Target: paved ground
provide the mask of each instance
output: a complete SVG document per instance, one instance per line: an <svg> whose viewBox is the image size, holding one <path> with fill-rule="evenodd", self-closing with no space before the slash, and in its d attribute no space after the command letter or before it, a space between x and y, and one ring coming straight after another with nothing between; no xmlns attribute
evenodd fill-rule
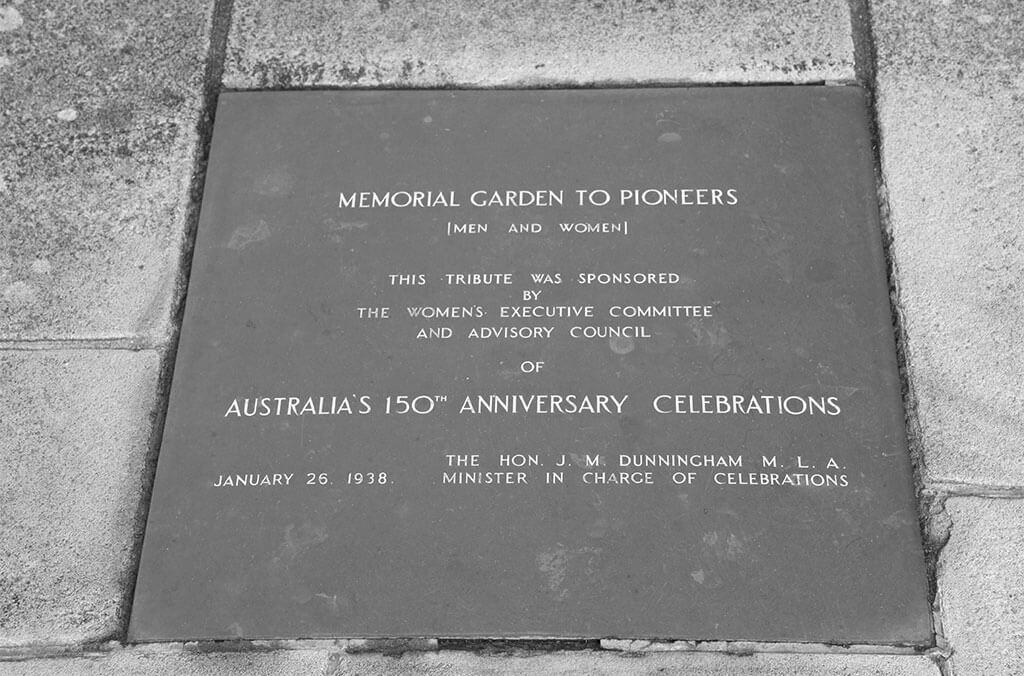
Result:
<svg viewBox="0 0 1024 676"><path fill-rule="evenodd" d="M41 2L0 0L0 222L0 650L14 661L0 663L0 673L508 673L677 673L1024 674L1024 453L1024 394L1024 241L1024 5L1014 0L842 0L608 1L587 3L515 0L485 12L472 2L273 0L146 0ZM218 88L720 83L860 83L875 92L898 329L908 384L909 424L936 587L937 648L926 654L860 654L871 647L603 644L605 649L485 655L426 647L397 657L391 649L330 643L240 646L236 652L202 645L125 646L121 645L165 391L167 360L173 348L210 111Z"/></svg>

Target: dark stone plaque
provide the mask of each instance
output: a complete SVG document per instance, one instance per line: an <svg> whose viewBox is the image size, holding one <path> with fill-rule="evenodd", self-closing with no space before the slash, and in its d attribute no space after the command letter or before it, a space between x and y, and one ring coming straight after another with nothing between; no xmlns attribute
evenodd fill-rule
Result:
<svg viewBox="0 0 1024 676"><path fill-rule="evenodd" d="M635 637L925 644L931 629L890 317L864 94L851 87L752 87L589 91L438 91L229 93L221 97L183 326L131 621L132 640L309 637Z"/></svg>

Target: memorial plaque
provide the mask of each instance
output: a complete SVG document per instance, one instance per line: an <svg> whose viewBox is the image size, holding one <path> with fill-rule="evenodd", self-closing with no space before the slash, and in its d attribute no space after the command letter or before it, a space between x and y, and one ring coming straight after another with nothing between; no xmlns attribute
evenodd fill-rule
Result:
<svg viewBox="0 0 1024 676"><path fill-rule="evenodd" d="M854 87L720 87L658 90L292 92L226 93L220 99L184 320L131 620L132 640L342 637L630 637L924 644L931 628L885 275L865 95Z"/></svg>

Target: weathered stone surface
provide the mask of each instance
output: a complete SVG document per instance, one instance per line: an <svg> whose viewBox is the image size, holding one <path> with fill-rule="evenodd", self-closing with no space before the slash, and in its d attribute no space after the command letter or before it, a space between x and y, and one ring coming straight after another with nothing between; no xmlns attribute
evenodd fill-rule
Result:
<svg viewBox="0 0 1024 676"><path fill-rule="evenodd" d="M946 639L952 647L951 663L955 674L1018 674L1024 663L1024 537L1024 499L1007 500L972 498L950 498L945 507L953 523L950 538L941 554L938 565L938 597Z"/></svg>
<svg viewBox="0 0 1024 676"><path fill-rule="evenodd" d="M1024 4L1010 0L965 3L876 0L874 7L879 63L879 111L883 145L883 168L888 188L902 311L909 340L909 367L918 400L926 481L1007 486L1024 484L1024 456L1019 450L1024 440L1024 392L1019 385L1024 379L1024 241L1021 234L1024 205Z"/></svg>
<svg viewBox="0 0 1024 676"><path fill-rule="evenodd" d="M160 357L156 352L74 350L0 352L0 623L0 646L74 643L101 640L120 630L123 598L134 571L129 569L156 392Z"/></svg>
<svg viewBox="0 0 1024 676"><path fill-rule="evenodd" d="M0 77L0 241L0 338L165 337L177 274L196 144L210 3L198 0L95 2L80 0L56 5L20 4L14 8L22 22L4 32Z"/></svg>
<svg viewBox="0 0 1024 676"><path fill-rule="evenodd" d="M402 674L431 674L438 676L469 674L498 676L523 674L554 675L576 674L615 675L678 674L727 676L760 675L815 676L819 674L850 675L939 676L938 669L924 656L759 654L739 656L716 653L667 653L624 656L613 652L559 652L525 655L481 655L460 652L410 653L400 656L374 654L352 655L339 650L283 650L264 652L220 653L201 652L187 645L184 650L142 647L91 657L37 660L0 665L0 673L19 676L60 672L72 676L83 674L126 674L145 676L171 675L196 676L207 674L322 674L326 676L366 676Z"/></svg>
<svg viewBox="0 0 1024 676"><path fill-rule="evenodd" d="M714 3L691 0L664 2L656 0L567 3L550 0L517 0L495 4L453 0L425 3L408 0L358 0L342 4L321 0L284 4L271 0L237 0L235 6L224 79L226 86L241 88L317 86L513 86L563 84L685 82L805 82L854 79L849 7L844 0L750 2L742 0Z"/></svg>

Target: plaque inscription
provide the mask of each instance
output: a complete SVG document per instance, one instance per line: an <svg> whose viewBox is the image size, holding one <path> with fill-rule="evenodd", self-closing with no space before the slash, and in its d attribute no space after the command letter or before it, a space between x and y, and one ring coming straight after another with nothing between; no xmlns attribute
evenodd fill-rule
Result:
<svg viewBox="0 0 1024 676"><path fill-rule="evenodd" d="M752 87L673 90L227 93L220 100L186 309L131 621L132 640L396 636L603 637L926 643L931 633L923 562L907 455L863 92L849 87Z"/></svg>

